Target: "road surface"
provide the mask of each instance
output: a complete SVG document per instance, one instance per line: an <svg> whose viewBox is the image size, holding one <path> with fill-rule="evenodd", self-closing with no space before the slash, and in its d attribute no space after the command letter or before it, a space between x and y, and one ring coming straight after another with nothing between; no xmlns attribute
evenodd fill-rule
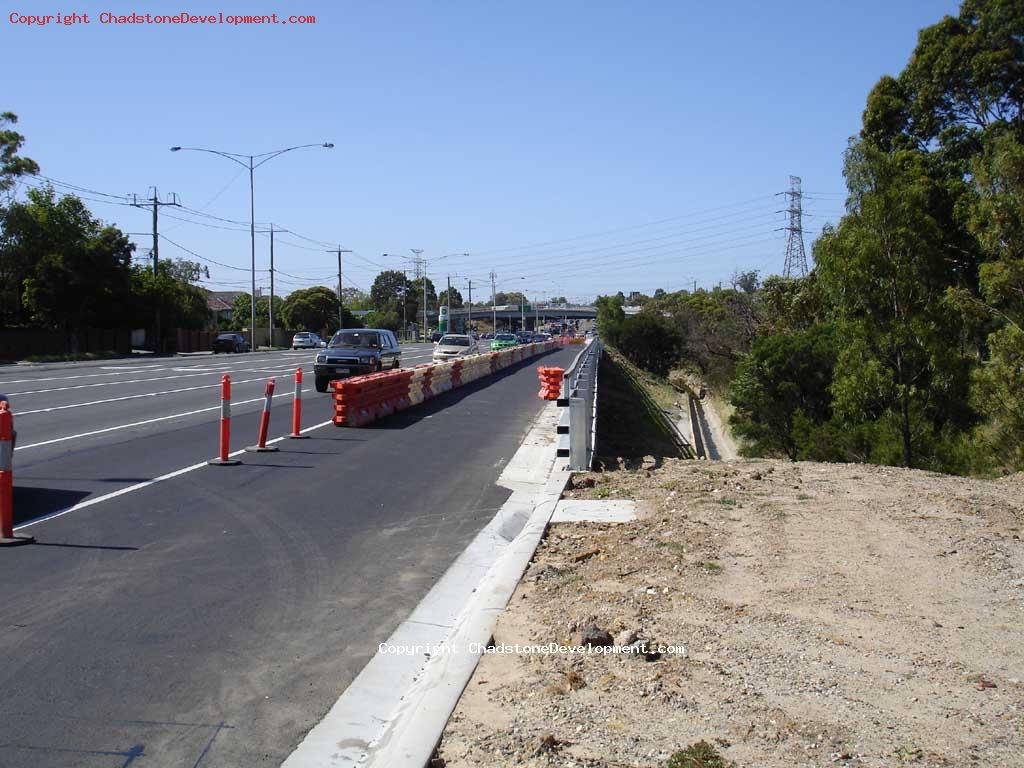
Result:
<svg viewBox="0 0 1024 768"><path fill-rule="evenodd" d="M151 766L277 766L328 709L359 670L508 496L494 482L541 407L534 359L363 429L317 428L306 441L282 441L278 454L245 454L242 467L204 466L149 486L151 479L198 464L216 453L217 383L225 370L235 379L234 448L253 442L265 377L276 375L283 392L290 392L289 372L302 363L309 373L311 353L278 353L9 368L0 369L0 390L10 393L19 436L15 457L16 517L38 544L0 551L0 581L5 595L0 620L0 764L7 768ZM306 425L330 419L329 395L306 394ZM277 399L271 436L287 433L290 395ZM546 355L544 364L567 365L578 349ZM409 348L405 364L426 361L430 346Z"/></svg>

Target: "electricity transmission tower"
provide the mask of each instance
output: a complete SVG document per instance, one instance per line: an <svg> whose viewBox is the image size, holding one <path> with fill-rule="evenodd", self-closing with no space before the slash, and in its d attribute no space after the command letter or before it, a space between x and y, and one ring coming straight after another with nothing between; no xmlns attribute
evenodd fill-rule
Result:
<svg viewBox="0 0 1024 768"><path fill-rule="evenodd" d="M803 237L802 220L802 201L801 178L796 176L790 176L790 189L786 192L780 193L786 197L788 205L782 212L789 214L789 221L788 226L781 228L787 233L787 241L783 277L788 278L807 276L808 267Z"/></svg>

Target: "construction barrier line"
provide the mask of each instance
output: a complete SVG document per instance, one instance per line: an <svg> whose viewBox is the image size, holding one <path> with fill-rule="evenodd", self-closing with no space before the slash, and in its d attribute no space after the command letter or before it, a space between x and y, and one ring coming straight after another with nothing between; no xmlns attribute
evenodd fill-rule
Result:
<svg viewBox="0 0 1024 768"><path fill-rule="evenodd" d="M0 402L0 546L12 546L28 544L35 540L29 536L15 536L13 529L13 453L14 429L13 416L7 401Z"/></svg>
<svg viewBox="0 0 1024 768"><path fill-rule="evenodd" d="M331 386L335 406L333 422L338 426L358 427L422 402L435 396L494 373L529 357L556 349L559 344L552 342L525 345L441 363L420 365L414 368L375 373L332 381Z"/></svg>

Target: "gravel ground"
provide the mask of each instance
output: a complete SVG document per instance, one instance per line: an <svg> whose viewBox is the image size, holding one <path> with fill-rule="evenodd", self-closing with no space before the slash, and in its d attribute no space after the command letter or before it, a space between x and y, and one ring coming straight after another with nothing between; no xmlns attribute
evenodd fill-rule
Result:
<svg viewBox="0 0 1024 768"><path fill-rule="evenodd" d="M448 725L435 764L450 766L662 766L673 751L704 739L736 766L1015 766L1024 766L1024 520L1024 476L985 481L873 466L760 461L710 462L667 460L658 468L575 476L573 498L633 498L640 501L641 519L621 525L563 524L552 527L495 631L496 645L592 642L590 652L485 654ZM629 653L604 653L592 649L610 638Z"/></svg>

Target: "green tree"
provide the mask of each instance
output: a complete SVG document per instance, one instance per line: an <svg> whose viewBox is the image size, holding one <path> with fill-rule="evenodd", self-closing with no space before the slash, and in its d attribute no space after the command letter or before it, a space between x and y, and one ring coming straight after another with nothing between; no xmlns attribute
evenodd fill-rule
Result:
<svg viewBox="0 0 1024 768"><path fill-rule="evenodd" d="M24 142L24 136L14 130L12 126L16 125L18 121L17 115L11 112L1 112L0 117L0 202L5 201L18 178L25 175L34 175L39 173L39 166L32 160L18 154Z"/></svg>
<svg viewBox="0 0 1024 768"><path fill-rule="evenodd" d="M669 321L657 314L641 312L624 320L616 334L615 344L624 355L637 365L660 376L666 376L678 359L683 345L683 337Z"/></svg>
<svg viewBox="0 0 1024 768"><path fill-rule="evenodd" d="M817 325L803 331L766 336L756 340L750 353L739 364L730 391L730 400L735 409L729 420L736 434L746 439L745 454L757 456L782 454L795 461L808 441L802 430L827 422L832 418L830 390L836 358L835 329L829 325Z"/></svg>
<svg viewBox="0 0 1024 768"><path fill-rule="evenodd" d="M38 324L64 330L70 351L77 351L79 333L89 326L116 327L125 323L130 290L131 258L134 247L121 231L94 218L77 197L69 195L58 200L52 189L31 191L25 209L5 221L5 236L13 235L13 249L31 248L28 261L33 263L28 277L24 279L22 301L32 320ZM21 224L27 225L27 232L16 229Z"/></svg>
<svg viewBox="0 0 1024 768"><path fill-rule="evenodd" d="M282 319L288 328L297 331L311 331L323 334L332 334L339 328L337 292L325 286L315 286L310 288L293 291L282 301L281 312ZM359 327L360 325L346 307L344 313L345 327Z"/></svg>
<svg viewBox="0 0 1024 768"><path fill-rule="evenodd" d="M369 295L360 289L353 287L344 287L342 291L343 301L344 307L353 310L369 310L374 308Z"/></svg>
<svg viewBox="0 0 1024 768"><path fill-rule="evenodd" d="M451 299L451 305L452 309L462 308L464 306L462 294L455 288L452 288ZM446 289L441 292L437 298L438 306L444 306L447 304L448 290Z"/></svg>
<svg viewBox="0 0 1024 768"><path fill-rule="evenodd" d="M403 300L405 309L404 314L410 322L415 319L419 305L419 299L420 293L416 292L412 283L403 272L396 270L386 270L377 275L371 288L370 295L370 303L373 309L381 313L390 313L399 317L403 316Z"/></svg>
<svg viewBox="0 0 1024 768"><path fill-rule="evenodd" d="M158 316L162 335L167 338L171 331L177 328L197 330L207 327L211 319L205 291L197 285L200 278L209 276L208 269L197 262L182 260L160 260L155 276L151 268L140 265L133 266L131 272L131 304L130 320L132 327L153 327Z"/></svg>
<svg viewBox="0 0 1024 768"><path fill-rule="evenodd" d="M620 331L625 320L625 315L623 309L623 299L618 296L599 296L596 301L596 320L597 328L602 338L612 345L617 345Z"/></svg>
<svg viewBox="0 0 1024 768"><path fill-rule="evenodd" d="M528 302L525 296L522 292L515 291L511 292L496 292L494 299L494 305L520 305Z"/></svg>
<svg viewBox="0 0 1024 768"><path fill-rule="evenodd" d="M436 290L432 281L428 278L421 278L411 281L410 286L411 293L415 296L419 313L421 314L423 310L422 306L424 287L424 279L426 282L426 304L428 312L432 310L436 310L438 306L438 299ZM415 319L415 313L409 317L410 322Z"/></svg>
<svg viewBox="0 0 1024 768"><path fill-rule="evenodd" d="M949 224L947 193L943 180L931 177L929 160L916 151L903 150L890 154L856 144L848 155L847 177L852 184L853 208L836 229L827 231L815 248L816 271L839 328L842 349L838 357L832 391L836 412L852 423L882 420L898 425L900 456L877 456L879 460L913 466L925 464L944 428L950 423L963 428L971 419L965 406L968 365L954 342L963 336L960 320L945 300L947 288L962 281L957 258L942 224Z"/></svg>

